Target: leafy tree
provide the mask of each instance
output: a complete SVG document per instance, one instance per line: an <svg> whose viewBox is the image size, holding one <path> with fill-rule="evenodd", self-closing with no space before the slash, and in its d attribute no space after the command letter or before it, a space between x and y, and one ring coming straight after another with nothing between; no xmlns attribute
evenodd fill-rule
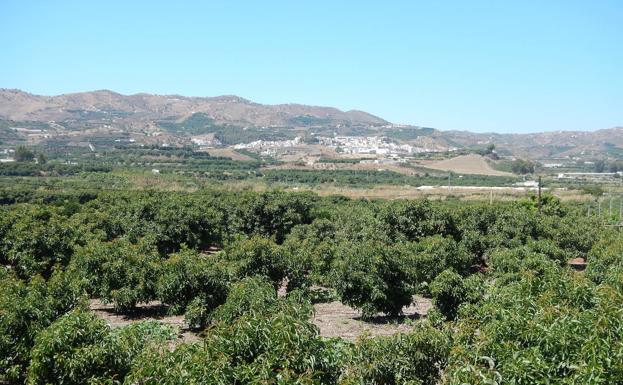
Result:
<svg viewBox="0 0 623 385"><path fill-rule="evenodd" d="M393 202L381 211L379 216L390 238L396 240L401 238L411 241L415 241L427 236L440 235L456 235L456 227L452 216L440 209L436 207L430 202L426 200L419 200L417 201Z"/></svg>
<svg viewBox="0 0 623 385"><path fill-rule="evenodd" d="M539 219L531 211L512 206L510 207L505 207L496 212L494 220L488 227L483 235L483 239L486 249L493 249L499 247L516 247L525 244L529 240L538 238L542 229L538 223Z"/></svg>
<svg viewBox="0 0 623 385"><path fill-rule="evenodd" d="M440 236L425 237L419 242L406 243L396 247L400 252L404 263L408 270L409 276L409 283L413 285L419 290L426 294L427 290L426 287L443 271L450 268L458 272L463 275L467 275L471 269L478 261L474 255L469 253L461 243L458 243L451 238L444 238Z"/></svg>
<svg viewBox="0 0 623 385"><path fill-rule="evenodd" d="M203 344L189 344L181 345L172 352L166 349L152 350L137 363L127 381L131 383L154 384L183 384L192 383L209 385L242 383L324 384L336 384L341 372L342 360L340 344L318 338L318 329L307 320L311 313L311 307L294 300L285 299L279 301L278 305L261 314L256 313L244 314L232 322L218 322L205 332Z"/></svg>
<svg viewBox="0 0 623 385"><path fill-rule="evenodd" d="M169 198L158 202L152 219L145 230L147 234L151 233L156 240L157 247L163 253L169 253L179 251L182 244L192 248L204 249L221 241L221 228L222 214L212 208L203 206L202 202L187 198L177 199Z"/></svg>
<svg viewBox="0 0 623 385"><path fill-rule="evenodd" d="M187 318L192 327L201 327L207 323L209 313L226 300L230 276L224 265L214 257L199 254L194 251L186 249L170 257L164 264L157 285L157 296L164 303L170 306L170 312L174 314L182 314L189 311Z"/></svg>
<svg viewBox="0 0 623 385"><path fill-rule="evenodd" d="M14 158L16 162L32 162L35 158L35 154L32 150L25 146L17 146L14 153Z"/></svg>
<svg viewBox="0 0 623 385"><path fill-rule="evenodd" d="M431 284L430 291L435 305L446 319L453 320L456 318L458 307L465 302L476 302L481 295L482 289L479 285L478 279L475 275L465 279L451 269L447 269L438 275Z"/></svg>
<svg viewBox="0 0 623 385"><path fill-rule="evenodd" d="M620 279L620 274L623 270L623 236L619 233L612 233L604 230L599 239L591 249L588 254L587 259L588 265L586 274L589 278L596 283L608 283L612 285L621 284L616 280Z"/></svg>
<svg viewBox="0 0 623 385"><path fill-rule="evenodd" d="M99 226L104 232L106 239L112 239L119 236L126 236L130 241L135 242L142 238L150 239L161 254L165 255L170 253L179 251L183 244L190 248L204 249L210 246L221 242L223 223L223 213L218 210L211 201L200 196L182 196L155 193L151 194L130 195L118 197L106 196L92 205L100 214L99 223L93 223L87 220L86 224Z"/></svg>
<svg viewBox="0 0 623 385"><path fill-rule="evenodd" d="M244 239L233 243L228 246L225 251L225 258L232 263L236 270L236 274L240 277L245 277L257 275L262 276L269 280L276 289L280 287L288 272L288 260L284 249L269 239L257 237L253 237L249 239Z"/></svg>
<svg viewBox="0 0 623 385"><path fill-rule="evenodd" d="M113 302L116 311L124 312L134 309L137 303L145 303L155 299L156 283L159 272L160 258L155 250L144 243L134 244L122 238L109 242L91 241L86 246L79 248L72 259L71 268L83 277L89 284L90 293L99 297L107 302Z"/></svg>
<svg viewBox="0 0 623 385"><path fill-rule="evenodd" d="M355 383L386 385L403 384L437 384L447 361L450 345L448 337L442 332L426 325L417 325L410 333L399 333L395 335L386 337L366 338L357 343L353 357L353 366L349 371L349 380Z"/></svg>
<svg viewBox="0 0 623 385"><path fill-rule="evenodd" d="M16 382L24 375L36 333L49 325L53 316L49 309L45 307L46 297L45 285L42 279L35 279L29 286L21 281L10 277L3 277L0 283L0 308L2 312L0 319L0 372L5 374L7 380Z"/></svg>
<svg viewBox="0 0 623 385"><path fill-rule="evenodd" d="M511 168L513 172L513 173L518 174L524 175L525 174L533 174L535 171L536 165L534 162L527 160L521 159L517 159L511 163Z"/></svg>
<svg viewBox="0 0 623 385"><path fill-rule="evenodd" d="M546 197L538 214L534 201L486 203L471 202L377 201L283 193L236 193L207 189L195 193L144 191L92 191L89 187L121 183L122 178L85 174L77 181L57 178L29 182L52 190L8 187L0 192L0 382L58 383L331 384L335 385L374 384L618 384L623 376L622 330L623 276L621 237L617 230L601 227L598 218L586 217L585 206ZM358 308L368 318L379 313L398 315L416 292L431 296L435 304L424 322L416 322L411 333L351 341L321 338L311 320L310 296L318 289L337 293L345 304ZM86 311L85 294L114 302L118 310L128 310L141 301L160 299L174 314L184 314L191 328L206 328L200 342L171 344L172 330L153 323L113 329ZM154 156L189 162L204 159L185 149L151 150ZM584 256L589 265L583 273L569 269L567 259ZM288 282L288 293L280 298L276 289ZM214 244L225 249L213 254L203 251ZM21 167L43 169L40 165L21 163Z"/></svg>
<svg viewBox="0 0 623 385"><path fill-rule="evenodd" d="M156 342L162 343L173 336L172 330L166 326L160 326L156 323L134 325L114 331L102 320L91 313L79 310L71 312L59 319L37 336L32 352L32 358L28 371L27 384L70 384L81 385L87 383L122 383L125 376L130 370L133 361L145 347Z"/></svg>
<svg viewBox="0 0 623 385"><path fill-rule="evenodd" d="M46 277L50 276L55 265L67 265L75 245L79 240L79 235L77 231L68 225L64 219L50 209L26 205L19 207L9 214L11 222L9 228L5 228L5 237L2 242L6 260L13 266L19 277L26 278L38 274L42 274Z"/></svg>
<svg viewBox="0 0 623 385"><path fill-rule="evenodd" d="M270 307L276 304L277 296L271 283L259 277L247 277L233 284L229 291L226 302L215 309L209 318L214 322L221 322L228 324L233 322L242 315L247 314L264 313Z"/></svg>
<svg viewBox="0 0 623 385"><path fill-rule="evenodd" d="M293 228L283 245L287 257L288 265L287 269L288 291L297 288L306 288L313 284L318 284L324 286L330 285L328 278L331 272L334 259L334 244L338 242L338 230L332 220L320 218L308 225L300 225Z"/></svg>
<svg viewBox="0 0 623 385"><path fill-rule="evenodd" d="M64 272L56 272L51 278L47 285L41 277L36 277L27 282L17 279L10 273L5 273L0 279L0 371L8 381L17 382L23 380L30 358L30 353L34 343L35 336L49 325L57 318L74 307L82 303L84 289L80 283Z"/></svg>
<svg viewBox="0 0 623 385"><path fill-rule="evenodd" d="M340 245L333 279L333 286L340 296L343 302L361 310L364 317L369 318L380 312L393 316L400 315L403 307L411 303L413 290L410 284L408 271L404 259L396 250L389 247L366 243L364 244L348 244Z"/></svg>
<svg viewBox="0 0 623 385"><path fill-rule="evenodd" d="M299 224L310 223L312 219L311 214L312 197L308 194L287 194L277 191L260 194L246 195L235 205L232 214L233 230L248 235L256 235L266 237L274 237L277 243L282 243L290 229Z"/></svg>
<svg viewBox="0 0 623 385"><path fill-rule="evenodd" d="M455 328L455 348L450 355L446 384L524 383L545 384L602 383L619 383L623 370L622 350L612 346L621 346L621 333L611 333L622 325L621 311L617 303L621 298L621 292L609 286L597 287L585 277L560 267L543 257L536 256L516 263L516 268L496 275L485 299L461 312L461 317Z"/></svg>
<svg viewBox="0 0 623 385"><path fill-rule="evenodd" d="M36 155L36 160L37 164L42 165L47 163L47 159L44 153L38 152Z"/></svg>

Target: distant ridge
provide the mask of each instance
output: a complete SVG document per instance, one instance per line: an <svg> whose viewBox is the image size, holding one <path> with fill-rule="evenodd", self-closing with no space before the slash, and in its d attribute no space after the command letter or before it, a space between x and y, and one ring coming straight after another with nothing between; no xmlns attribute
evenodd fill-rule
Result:
<svg viewBox="0 0 623 385"><path fill-rule="evenodd" d="M566 158L578 156L585 158L623 158L623 126L589 132L585 131L563 131L522 134L477 133L465 131L443 131L412 126L394 125L383 119L363 111L356 110L344 111L331 107L290 104L267 105L254 102L235 95L226 95L211 97L191 97L179 95L157 95L145 93L125 95L107 89L50 96L37 95L15 89L0 89L0 121L55 123L56 129L60 130L64 127L75 136L76 132L84 131L85 140L97 129L97 135L116 133L151 135L160 131L173 143L184 143L189 141L188 136L199 132L211 132L210 127L216 127L220 130L244 130L251 128L262 131L262 137L271 137L270 130L290 129L289 137L303 133L318 133L322 135L376 135L387 136L401 142L439 150L455 148L482 148L494 143L499 154L533 159L546 158ZM4 123L8 127L19 123ZM67 132L56 132L61 136Z"/></svg>
<svg viewBox="0 0 623 385"><path fill-rule="evenodd" d="M62 121L79 118L79 111L94 111L113 112L131 114L125 119L138 121L173 117L182 118L197 112L205 113L217 122L258 126L288 126L292 119L305 116L330 122L331 124L378 125L385 125L389 122L375 116L361 111L342 111L331 107L311 106L296 104L262 105L234 95L210 97L189 97L178 95L156 95L144 93L124 95L108 90L64 94L56 96L43 96L12 89L0 89L0 118L14 120L55 121Z"/></svg>

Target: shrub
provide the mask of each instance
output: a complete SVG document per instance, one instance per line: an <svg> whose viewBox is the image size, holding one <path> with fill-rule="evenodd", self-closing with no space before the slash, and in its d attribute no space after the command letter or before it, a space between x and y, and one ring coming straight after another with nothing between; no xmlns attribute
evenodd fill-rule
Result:
<svg viewBox="0 0 623 385"><path fill-rule="evenodd" d="M217 260L214 256L203 255L191 250L182 250L165 261L157 285L158 298L164 303L170 305L170 313L181 314L190 309L188 317L192 327L200 327L204 325L210 312L225 301L227 294L227 287L230 277L228 272L222 262Z"/></svg>
<svg viewBox="0 0 623 385"><path fill-rule="evenodd" d="M261 314L244 314L231 323L218 322L206 331L203 344L184 344L170 352L165 349L154 350L143 356L128 379L128 383L155 384L250 384L256 383L293 384L335 384L340 374L340 360L339 345L331 341L325 341L317 337L317 328L308 321L311 309L308 305L303 305L287 300L281 300L280 304L271 311Z"/></svg>
<svg viewBox="0 0 623 385"><path fill-rule="evenodd" d="M118 239L110 242L91 241L84 247L78 249L71 262L71 269L82 276L89 284L90 293L99 296L105 301L114 303L115 310L122 312L134 309L137 303L149 301L155 299L155 289L159 268L160 259L155 250L142 243L133 244L125 239Z"/></svg>
<svg viewBox="0 0 623 385"><path fill-rule="evenodd" d="M245 277L258 275L264 277L272 283L275 288L278 288L286 277L288 272L288 259L284 249L267 238L254 237L238 241L233 243L225 249L225 258L236 266L237 277Z"/></svg>
<svg viewBox="0 0 623 385"><path fill-rule="evenodd" d="M429 326L419 325L409 333L401 333L386 337L365 338L359 341L356 346L350 377L354 383L382 385L407 384L415 384L432 385L437 384L442 370L445 368L450 347L450 341L444 333Z"/></svg>
<svg viewBox="0 0 623 385"><path fill-rule="evenodd" d="M264 312L270 306L276 303L277 297L274 289L272 285L261 277L249 277L233 284L230 290L225 303L221 305L212 313L211 318L213 322L222 322L226 324L231 323L240 316L251 313L252 314Z"/></svg>
<svg viewBox="0 0 623 385"><path fill-rule="evenodd" d="M421 291L427 293L427 286L443 271L447 269L452 269L463 275L468 274L472 266L477 263L477 257L469 253L462 244L457 242L450 238L444 238L440 236L424 237L420 242L401 245L397 247L404 256L409 271L410 279L410 283L414 285Z"/></svg>
<svg viewBox="0 0 623 385"><path fill-rule="evenodd" d="M76 230L70 227L64 219L50 210L27 205L20 207L11 213L11 225L9 229L5 229L5 238L3 242L7 260L14 268L20 278L29 278L37 274L41 274L45 277L49 277L55 265L63 266L68 263L78 237Z"/></svg>
<svg viewBox="0 0 623 385"><path fill-rule="evenodd" d="M410 303L412 299L412 290L409 280L409 275L404 264L404 259L396 250L389 247L372 244L346 244L339 246L333 281L333 285L344 303L361 310L364 317L368 318L380 312L393 316L397 316L402 312L402 308Z"/></svg>
<svg viewBox="0 0 623 385"><path fill-rule="evenodd" d="M453 320L456 318L458 307L465 302L474 302L478 300L481 294L482 290L478 276L472 276L465 279L451 269L448 269L439 274L431 284L430 291L435 305L446 319Z"/></svg>
<svg viewBox="0 0 623 385"><path fill-rule="evenodd" d="M64 272L55 272L47 285L41 277L35 277L29 282L18 280L10 272L0 278L0 372L4 374L9 381L16 382L24 377L36 335L48 326L58 317L74 307L82 303L82 287L80 283Z"/></svg>
<svg viewBox="0 0 623 385"><path fill-rule="evenodd" d="M174 337L170 326L161 326L156 323L137 324L112 331L105 321L88 312L82 311L73 311L62 317L37 336L32 352L32 357L28 372L27 384L71 384L80 385L88 383L121 383L131 367L134 359L144 348L154 342L163 342Z"/></svg>

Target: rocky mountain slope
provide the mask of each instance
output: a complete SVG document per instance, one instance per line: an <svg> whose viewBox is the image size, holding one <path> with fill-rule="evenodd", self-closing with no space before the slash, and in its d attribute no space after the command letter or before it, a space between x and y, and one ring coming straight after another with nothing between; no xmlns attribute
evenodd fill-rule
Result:
<svg viewBox="0 0 623 385"><path fill-rule="evenodd" d="M167 118L183 119L195 113L204 113L218 123L257 126L275 126L302 125L314 123L368 125L374 126L388 124L385 120L361 111L341 111L335 108L311 106L295 104L269 105L258 104L236 96L200 97L188 97L176 95L160 95L144 94L124 95L106 90L49 96L35 95L18 90L0 89L0 118L17 121L29 120L34 121L52 121L59 122L78 119L86 120L99 117L116 119L120 123L136 123Z"/></svg>
<svg viewBox="0 0 623 385"><path fill-rule="evenodd" d="M563 131L522 134L498 134L494 133L478 134L467 132L449 131L443 132L438 131L433 135L458 147L477 147L491 143L495 144L498 150L507 155L513 155L526 158L542 158L583 156L584 157L610 157L619 158L623 157L623 127L614 127L616 128L604 129L590 132L584 131Z"/></svg>
<svg viewBox="0 0 623 385"><path fill-rule="evenodd" d="M429 128L393 125L385 120L362 111L342 111L335 108L292 104L270 105L259 104L236 96L196 97L144 94L124 95L106 90L49 96L34 95L20 90L0 89L0 142L20 139L32 141L69 136L77 143L85 143L92 136L102 137L106 136L115 137L123 134L152 144L154 135L167 143L186 143L191 135L214 134L227 144L258 139L290 139L301 134L332 135L336 133L343 135L363 136L384 135L401 142L439 150L454 148L482 148L493 143L501 154L535 159L578 156L623 158L623 127L587 132L549 132L529 134L485 134L460 131L441 131ZM41 134L30 132L31 128L44 129Z"/></svg>

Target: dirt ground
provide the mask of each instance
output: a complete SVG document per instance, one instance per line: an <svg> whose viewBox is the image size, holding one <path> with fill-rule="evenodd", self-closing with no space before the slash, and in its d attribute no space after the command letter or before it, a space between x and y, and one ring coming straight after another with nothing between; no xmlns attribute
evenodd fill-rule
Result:
<svg viewBox="0 0 623 385"><path fill-rule="evenodd" d="M422 166L433 169L453 172L459 174L474 174L496 176L510 176L514 175L511 173L500 171L493 169L482 156L474 154L464 155L449 159L429 163L423 162Z"/></svg>
<svg viewBox="0 0 623 385"><path fill-rule="evenodd" d="M167 315L166 307L157 301L153 301L146 304L141 304L137 305L137 311L132 314L119 314L115 312L111 304L105 304L96 298L89 301L89 308L94 314L103 319L113 328L125 326L136 322L147 321L156 321L179 328L178 342L190 342L200 340L196 333L188 329L188 325L184 322L184 315L175 316Z"/></svg>
<svg viewBox="0 0 623 385"><path fill-rule="evenodd" d="M430 300L419 296L415 296L412 304L404 310L404 316L396 318L391 318L380 315L368 321L362 320L360 312L337 301L326 303L314 304L315 312L311 321L319 327L321 337L338 337L350 340L356 340L360 335L381 336L390 335L401 332L408 332L411 328L411 322L426 315L432 305ZM90 310L99 317L105 320L111 327L116 328L128 325L136 322L153 320L177 327L180 331L176 343L191 342L201 340L197 332L190 330L184 320L184 315L175 316L167 315L165 307L159 301L154 301L147 304L138 304L136 313L130 314L121 314L115 313L111 304L103 304L100 300L94 299L89 302Z"/></svg>
<svg viewBox="0 0 623 385"><path fill-rule="evenodd" d="M391 318L380 315L370 320L366 321L362 320L360 312L337 301L327 303L315 304L315 313L312 322L319 327L321 336L326 337L338 337L349 340L355 340L362 335L377 336L386 336L401 332L407 332L411 329L412 321L416 320L426 315L432 304L430 300L419 296L415 296L411 305L404 309L404 316L397 318Z"/></svg>

